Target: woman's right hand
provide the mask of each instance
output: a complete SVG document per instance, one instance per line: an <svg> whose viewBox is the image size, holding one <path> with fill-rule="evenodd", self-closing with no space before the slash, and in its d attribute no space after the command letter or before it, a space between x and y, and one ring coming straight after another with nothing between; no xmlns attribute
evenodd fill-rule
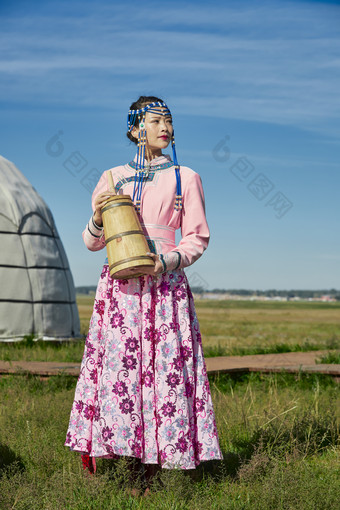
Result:
<svg viewBox="0 0 340 510"><path fill-rule="evenodd" d="M106 191L96 196L94 204L95 208L93 215L94 222L100 227L103 225L102 219L102 215L101 211L102 207L104 207L106 203L109 198L116 195L114 192Z"/></svg>

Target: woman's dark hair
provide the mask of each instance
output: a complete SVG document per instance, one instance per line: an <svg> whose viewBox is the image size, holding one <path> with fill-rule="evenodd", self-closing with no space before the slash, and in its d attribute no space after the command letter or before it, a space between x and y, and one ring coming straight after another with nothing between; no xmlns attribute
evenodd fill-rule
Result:
<svg viewBox="0 0 340 510"><path fill-rule="evenodd" d="M142 108L147 105L153 102L163 102L163 100L159 98L152 96L140 96L138 100L130 105L130 110L136 110ZM137 144L138 140L130 133L132 132L127 132L127 136L133 143ZM134 124L134 126L138 127L139 123L137 115Z"/></svg>

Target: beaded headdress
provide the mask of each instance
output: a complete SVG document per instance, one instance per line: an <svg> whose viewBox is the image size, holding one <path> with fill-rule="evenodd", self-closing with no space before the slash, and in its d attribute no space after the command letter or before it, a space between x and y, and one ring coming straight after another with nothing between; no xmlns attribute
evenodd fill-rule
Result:
<svg viewBox="0 0 340 510"><path fill-rule="evenodd" d="M138 136L137 153L136 170L134 183L133 200L135 202L137 210L140 211L140 208L142 189L144 178L148 177L150 165L145 164L146 129L145 126L145 116L146 112L164 116L169 115L171 116L171 112L165 102L155 101L157 102L152 102L142 108L135 110L129 110L127 118L127 128L130 133L135 125L136 119L138 117L139 131ZM178 210L182 209L181 179L180 176L180 167L177 160L175 145L174 132L173 132L171 140L176 179L176 190L175 209Z"/></svg>

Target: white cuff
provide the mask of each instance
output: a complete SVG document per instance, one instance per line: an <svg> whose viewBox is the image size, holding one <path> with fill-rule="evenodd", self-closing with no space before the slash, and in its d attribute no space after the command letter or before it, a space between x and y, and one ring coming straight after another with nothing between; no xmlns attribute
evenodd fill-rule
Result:
<svg viewBox="0 0 340 510"><path fill-rule="evenodd" d="M179 268L181 261L181 256L179 252L175 251L170 251L162 256L161 260L163 264L163 267L165 263L165 270L167 271L171 271ZM162 260L163 257L163 262Z"/></svg>
<svg viewBox="0 0 340 510"><path fill-rule="evenodd" d="M92 236L97 238L101 238L103 234L103 227L99 227L94 221L93 216L92 216L87 225L87 230Z"/></svg>

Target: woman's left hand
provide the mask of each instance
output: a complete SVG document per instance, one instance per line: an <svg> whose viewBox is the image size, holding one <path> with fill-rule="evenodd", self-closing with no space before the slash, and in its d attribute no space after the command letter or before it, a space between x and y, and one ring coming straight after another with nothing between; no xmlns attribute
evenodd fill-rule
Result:
<svg viewBox="0 0 340 510"><path fill-rule="evenodd" d="M154 260L155 264L153 271L151 269L150 274L148 271L148 274L155 275L153 276L160 274L164 272L163 264L161 262L158 255L153 253L150 253L150 252L146 254L151 257Z"/></svg>

